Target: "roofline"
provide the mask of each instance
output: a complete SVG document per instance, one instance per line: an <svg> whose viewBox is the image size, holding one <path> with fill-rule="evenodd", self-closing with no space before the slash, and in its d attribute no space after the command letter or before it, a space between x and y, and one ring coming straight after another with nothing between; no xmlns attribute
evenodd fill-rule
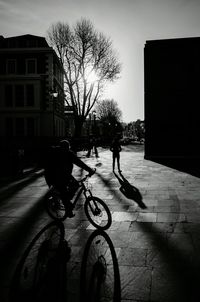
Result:
<svg viewBox="0 0 200 302"><path fill-rule="evenodd" d="M37 38L42 38L46 40L45 37L36 35L29 34L25 34L23 35L19 35L15 36L5 37L2 35L1 36L5 39L19 38L20 37L31 36Z"/></svg>
<svg viewBox="0 0 200 302"><path fill-rule="evenodd" d="M200 37L194 36L196 37L189 37L173 38L160 39L152 40L146 40L146 44L149 43L147 44L162 43L177 43L181 42L179 43L185 42L190 40L192 42L200 41Z"/></svg>

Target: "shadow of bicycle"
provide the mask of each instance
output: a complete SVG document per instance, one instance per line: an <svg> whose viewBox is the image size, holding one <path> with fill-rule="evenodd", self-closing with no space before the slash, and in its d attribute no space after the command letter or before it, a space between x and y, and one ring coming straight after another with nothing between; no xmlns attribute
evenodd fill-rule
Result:
<svg viewBox="0 0 200 302"><path fill-rule="evenodd" d="M82 250L80 259L77 259L76 250L76 246L72 247L69 242L65 239L65 228L63 223L58 221L53 221L41 229L33 239L24 252L19 262L16 267L11 283L9 301L36 302L49 301L47 302L82 301L96 302L105 301L120 301L120 278L117 258L114 247L110 238L104 231L98 230L93 231L88 238L85 245ZM77 288L74 293L74 286ZM71 284L76 280L76 284Z"/></svg>
<svg viewBox="0 0 200 302"><path fill-rule="evenodd" d="M54 301L64 301L66 293L65 290L66 275L65 264L70 256L70 249L64 239L65 234L64 229L64 225L60 222L53 221L44 227L33 239L23 254L15 270L10 289L10 297L9 301L27 301L31 302Z"/></svg>
<svg viewBox="0 0 200 302"><path fill-rule="evenodd" d="M80 287L80 301L98 302L103 301L112 301L117 302L121 301L121 294L120 277L118 263L117 258L114 247L110 238L106 232L98 230L95 230L91 235L88 240L86 244L84 252L81 266Z"/></svg>

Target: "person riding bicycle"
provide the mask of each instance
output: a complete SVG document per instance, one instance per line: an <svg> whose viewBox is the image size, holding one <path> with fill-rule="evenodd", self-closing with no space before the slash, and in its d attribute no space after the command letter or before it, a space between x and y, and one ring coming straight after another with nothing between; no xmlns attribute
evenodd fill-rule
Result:
<svg viewBox="0 0 200 302"><path fill-rule="evenodd" d="M49 187L54 186L58 190L65 205L68 213L68 217L73 217L74 215L72 210L74 205L70 202L78 188L79 184L77 180L72 176L73 166L74 164L88 172L90 176L95 173L95 169L92 169L81 160L76 155L70 148L70 143L66 140L61 140L58 146L52 146L48 155L45 161L44 174L46 182Z"/></svg>

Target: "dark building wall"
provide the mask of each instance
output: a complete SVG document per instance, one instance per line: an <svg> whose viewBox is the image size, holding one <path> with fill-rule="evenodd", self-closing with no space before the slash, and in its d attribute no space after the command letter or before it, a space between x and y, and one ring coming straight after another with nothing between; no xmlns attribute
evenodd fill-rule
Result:
<svg viewBox="0 0 200 302"><path fill-rule="evenodd" d="M163 158L200 157L200 149L198 141L199 133L199 105L200 95L199 84L200 62L200 38L187 38L183 39L175 39L151 41L147 41L144 50L145 97L145 122L146 126L145 141L145 158Z"/></svg>
<svg viewBox="0 0 200 302"><path fill-rule="evenodd" d="M0 36L0 167L1 165L0 175L13 174L17 173L17 165L15 165L20 150L24 150L24 162L28 165L35 164L38 160L40 152L47 145L66 135L65 119L64 112L64 88L63 69L57 56L51 47L46 43L45 38L31 35L26 35L7 38ZM58 96L53 99L52 92L57 92Z"/></svg>

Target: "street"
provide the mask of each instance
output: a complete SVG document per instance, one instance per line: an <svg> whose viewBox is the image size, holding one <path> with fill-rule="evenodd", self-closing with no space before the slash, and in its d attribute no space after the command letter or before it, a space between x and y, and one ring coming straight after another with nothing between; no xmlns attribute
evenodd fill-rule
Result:
<svg viewBox="0 0 200 302"><path fill-rule="evenodd" d="M112 225L106 232L109 236L115 249L118 261L121 284L121 302L145 301L160 302L196 301L200 300L199 286L200 276L199 264L200 263L200 179L189 174L144 159L144 145L128 145L122 146L121 159L121 176L116 169L116 176L112 171L112 161L111 152L107 149L99 148L99 159L93 153L90 158L86 158L86 151L78 153L83 161L92 167L97 167L96 173L89 181L91 185L93 194L104 200L109 207L112 214ZM43 199L48 190L43 175L39 173L35 177L15 187L10 184L10 188L1 188L0 221L1 284L0 301L7 302L12 278L17 264L26 248L37 233L51 221L44 209ZM65 238L71 248L71 257L67 267L67 272L70 277L68 285L70 301L79 301L78 281L79 283L81 261L85 246L94 229L87 219L82 208L83 200L81 199L75 210L75 218L64 220ZM78 178L83 174L79 168L74 167L74 176Z"/></svg>

